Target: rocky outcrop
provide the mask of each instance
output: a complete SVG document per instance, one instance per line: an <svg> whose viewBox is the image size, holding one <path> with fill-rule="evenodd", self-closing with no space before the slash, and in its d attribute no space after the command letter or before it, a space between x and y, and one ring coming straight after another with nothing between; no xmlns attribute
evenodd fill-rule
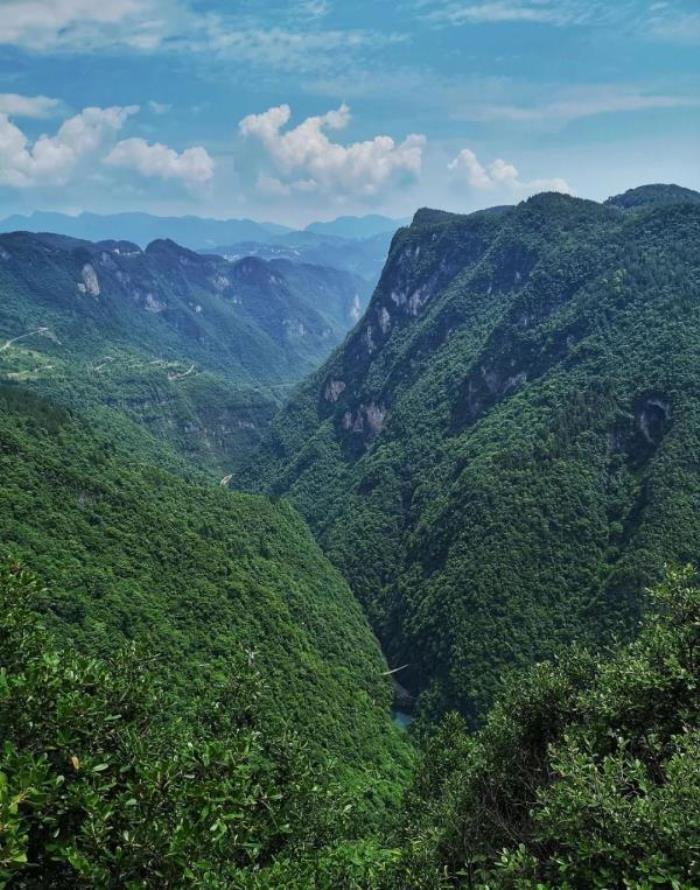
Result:
<svg viewBox="0 0 700 890"><path fill-rule="evenodd" d="M78 288L82 293L86 293L93 297L99 297L101 292L98 278L94 266L90 263L86 263L82 268L81 273L82 281L78 284Z"/></svg>

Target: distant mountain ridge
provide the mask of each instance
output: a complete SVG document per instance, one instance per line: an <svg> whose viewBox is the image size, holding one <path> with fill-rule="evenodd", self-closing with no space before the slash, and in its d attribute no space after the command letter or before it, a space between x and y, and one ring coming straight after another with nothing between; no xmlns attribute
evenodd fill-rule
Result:
<svg viewBox="0 0 700 890"><path fill-rule="evenodd" d="M257 436L285 391L329 354L364 308L368 294L366 281L345 271L248 257L232 263L219 256L202 255L164 239L151 242L145 250L129 241L91 242L56 234L16 232L0 236L0 375L68 400L117 407L194 458L228 470Z"/></svg>
<svg viewBox="0 0 700 890"><path fill-rule="evenodd" d="M156 239L171 239L185 247L196 250L207 248L219 243L246 240L266 241L292 230L274 223L260 223L247 219L216 220L193 216L173 217L162 217L139 212L104 215L87 212L74 216L61 213L37 211L27 216L14 215L0 221L0 231L5 232L19 231L52 232L95 242L106 240L122 240L133 241L143 248Z"/></svg>
<svg viewBox="0 0 700 890"><path fill-rule="evenodd" d="M371 214L360 217L354 216L341 216L332 221L311 223L305 227L305 231L321 235L331 235L339 237L355 239L366 239L378 234L392 233L411 220L407 218L396 219L377 214Z"/></svg>
<svg viewBox="0 0 700 890"><path fill-rule="evenodd" d="M379 234L392 233L407 221L376 215L360 217L345 216L332 221L312 223L302 230L270 222L259 222L249 219L229 219L223 220L190 215L178 217L160 216L142 212L128 212L113 214L99 214L88 212L72 215L58 212L36 211L28 215L16 214L0 220L0 232L22 231L41 232L53 232L94 242L106 240L131 240L143 248L155 239L170 239L192 250L211 250L217 245L245 242L268 243L290 233L330 236L351 240L363 240Z"/></svg>
<svg viewBox="0 0 700 890"><path fill-rule="evenodd" d="M312 223L302 230L296 230L279 224L242 219L218 220L192 216L176 217L162 217L144 213L124 213L108 215L85 213L74 216L61 213L37 211L27 216L16 214L0 221L0 232L27 231L35 233L54 233L93 242L110 241L130 241L144 249L154 240L169 239L189 249L209 254L220 254L236 260L251 255L267 259L285 259L308 264L334 268L361 276L371 289L375 285L384 262L393 233L407 221L374 214L361 217L344 216L332 221Z"/></svg>
<svg viewBox="0 0 700 890"><path fill-rule="evenodd" d="M334 267L361 276L371 288L376 284L387 255L395 229L360 239L351 239L329 234L319 234L311 231L291 232L277 237L270 241L262 242L249 241L225 245L218 245L211 251L231 259L237 259L251 255L258 256L264 259L284 259L296 262Z"/></svg>

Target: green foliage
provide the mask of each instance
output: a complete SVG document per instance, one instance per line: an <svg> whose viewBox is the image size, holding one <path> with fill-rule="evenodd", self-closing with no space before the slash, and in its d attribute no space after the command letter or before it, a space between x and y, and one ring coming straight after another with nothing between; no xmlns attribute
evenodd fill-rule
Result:
<svg viewBox="0 0 700 890"><path fill-rule="evenodd" d="M358 791L370 819L395 800L411 756L404 737L390 722L391 689L381 652L346 584L323 556L299 517L287 504L183 479L148 462L135 441L118 442L65 410L17 388L0 390L1 549L32 565L52 589L36 602L58 639L88 655L111 657L132 640L143 646L184 711L212 686L228 682L231 659L251 658L266 681L264 696L266 719L282 728L292 726L318 757L336 759L337 768Z"/></svg>
<svg viewBox="0 0 700 890"><path fill-rule="evenodd" d="M700 448L700 404L696 384L700 371L697 248L700 238L700 205L673 190L654 189L626 210L552 194L537 196L515 207L463 216L425 211L395 237L387 265L365 317L326 365L304 383L279 414L256 456L235 481L292 498L364 606L391 664L410 664L401 677L431 716L456 706L473 726L486 713L504 673L552 656L572 642L595 645L615 634L632 634L643 605L643 589L660 577L664 560L696 561L700 550L700 476L694 456Z"/></svg>
<svg viewBox="0 0 700 890"><path fill-rule="evenodd" d="M691 570L670 571L667 580L653 591L658 610L649 617L637 641L611 652L605 661L575 649L556 663L539 665L513 683L496 704L479 733L470 737L457 716L447 717L429 745L408 802L403 865L414 887L457 886L495 888L648 888L659 886L689 890L700 882L700 710L698 648L700 641L700 591Z"/></svg>
<svg viewBox="0 0 700 890"><path fill-rule="evenodd" d="M253 446L291 386L321 361L351 325L353 300L365 297L362 281L349 273L320 267L247 258L231 263L221 257L198 255L167 241L155 241L144 251L126 241L93 243L54 235L15 233L0 236L0 380L18 381L83 412L103 406L119 411L197 463L227 475ZM100 293L87 291L83 280L87 268Z"/></svg>
<svg viewBox="0 0 700 890"><path fill-rule="evenodd" d="M0 263L8 337L27 325L52 325L0 351L6 382L0 389L0 553L14 556L0 571L0 884L15 887L230 887L245 890L435 890L439 887L688 890L700 884L700 751L697 659L700 599L691 570L673 571L654 590L655 608L636 641L599 649L618 633L634 637L648 579L659 578L664 558L687 561L700 550L698 450L700 446L700 317L696 297L700 210L673 189L656 187L607 206L551 195L466 217L424 210L393 241L391 257L367 315L325 367L298 390L242 478L267 489L267 496L244 495L213 484L188 459L210 468L235 467L280 397L257 387L269 357L269 386L314 358L316 337L348 312L332 281L297 267L281 285L285 263L222 264L160 241L143 254L123 245L94 246L51 236L11 236ZM289 492L362 602L393 663L409 664L400 679L421 696L413 736L425 746L411 790L401 798L413 761L412 745L388 718L393 693L382 654L350 589L282 495ZM101 293L77 290L86 263L98 265ZM305 289L317 308L295 304L293 289ZM51 585L41 590L22 567L26 562ZM456 706L435 730L430 719Z"/></svg>
<svg viewBox="0 0 700 890"><path fill-rule="evenodd" d="M0 568L0 884L16 887L232 887L301 886L294 873L313 874L319 860L337 873L359 873L369 855L353 843L324 852L325 841L341 830L349 833L348 806L294 732L277 728L262 716L263 678L246 663L231 665L232 678L224 688L212 689L183 715L169 688L158 679L144 653L131 645L106 662L61 650L38 624L35 611L36 583L18 563ZM380 867L373 857L368 869Z"/></svg>

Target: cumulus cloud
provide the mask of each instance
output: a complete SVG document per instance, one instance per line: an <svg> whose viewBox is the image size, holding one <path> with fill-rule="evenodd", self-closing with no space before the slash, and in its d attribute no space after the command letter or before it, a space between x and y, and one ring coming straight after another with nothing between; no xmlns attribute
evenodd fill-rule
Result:
<svg viewBox="0 0 700 890"><path fill-rule="evenodd" d="M464 149L447 165L458 180L477 190L503 190L516 194L523 195L546 191L554 191L572 194L572 189L564 178L537 179L526 181L521 180L517 168L499 157L487 166L483 165L471 149Z"/></svg>
<svg viewBox="0 0 700 890"><path fill-rule="evenodd" d="M59 100L41 95L35 96L28 96L12 93L0 93L0 113L13 117L40 118L50 117L57 112L61 105Z"/></svg>
<svg viewBox="0 0 700 890"><path fill-rule="evenodd" d="M268 191L275 190L279 194L289 191L317 191L339 195L374 196L398 180L417 177L421 170L425 136L413 134L398 144L389 136L381 135L369 140L344 145L332 140L327 133L342 130L350 122L350 110L345 104L322 115L309 117L293 128L284 130L291 118L291 109L287 104L271 108L260 114L251 114L239 122L239 129L244 137L257 140L265 149L267 161L272 165L275 176L263 174L262 184Z"/></svg>
<svg viewBox="0 0 700 890"><path fill-rule="evenodd" d="M166 180L179 180L190 187L205 183L214 176L214 162L206 149L200 146L190 147L179 153L167 146L160 143L150 144L141 138L130 138L117 143L104 160L107 165L134 170L146 177L154 177Z"/></svg>
<svg viewBox="0 0 700 890"><path fill-rule="evenodd" d="M128 117L138 111L138 106L119 107L115 106L107 108L90 107L63 122L54 136L42 135L32 145L27 137L9 118L7 114L0 113L0 185L22 188L38 185L63 185L89 156L93 155L122 128Z"/></svg>

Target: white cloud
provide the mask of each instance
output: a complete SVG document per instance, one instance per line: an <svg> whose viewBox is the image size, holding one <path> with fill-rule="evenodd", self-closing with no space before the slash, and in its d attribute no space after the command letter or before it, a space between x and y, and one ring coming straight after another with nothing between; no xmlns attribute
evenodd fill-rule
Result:
<svg viewBox="0 0 700 890"><path fill-rule="evenodd" d="M534 22L552 24L561 24L566 21L561 10L554 8L547 2L529 2L491 2L463 4L451 3L442 9L435 11L431 17L435 20L441 20L454 24L469 24L517 22Z"/></svg>
<svg viewBox="0 0 700 890"><path fill-rule="evenodd" d="M36 52L59 52L88 53L116 50L140 53L189 53L285 71L329 70L337 65L337 53L353 54L405 39L402 35L384 33L370 29L334 29L309 27L309 20L320 22L331 7L327 0L301 0L301 5L288 5L275 16L276 26L269 27L269 17L239 9L222 12L204 11L191 0L0 0L0 44L14 45Z"/></svg>
<svg viewBox="0 0 700 890"><path fill-rule="evenodd" d="M329 0L302 0L300 8L303 13L313 18L318 18L327 15L330 11L330 4Z"/></svg>
<svg viewBox="0 0 700 890"><path fill-rule="evenodd" d="M138 111L138 106L119 107L115 106L108 108L89 107L65 121L54 136L42 135L31 145L26 135L4 114L0 114L0 184L21 188L44 184L51 185L63 185L87 157L96 153L108 139L121 129L128 117Z"/></svg>
<svg viewBox="0 0 700 890"><path fill-rule="evenodd" d="M59 100L41 95L35 96L26 96L13 93L0 93L0 113L13 117L40 118L50 117L57 112L61 105Z"/></svg>
<svg viewBox="0 0 700 890"><path fill-rule="evenodd" d="M353 56L405 41L406 37L402 34L356 29L306 29L256 26L216 15L209 15L198 24L204 25L204 31L198 34L196 30L186 44L190 50L237 62L299 74L311 72L337 70L340 52L344 61Z"/></svg>
<svg viewBox="0 0 700 890"><path fill-rule="evenodd" d="M554 191L572 194L572 188L563 178L537 179L526 181L521 180L517 168L499 157L487 166L483 165L471 149L464 149L448 164L448 168L454 175L457 180L477 190L499 190L522 196L545 191Z"/></svg>
<svg viewBox="0 0 700 890"><path fill-rule="evenodd" d="M313 180L297 180L287 184L276 177L266 174L260 173L257 178L256 184L258 191L265 195L272 197L287 197L296 193L310 193L318 190L318 184Z"/></svg>
<svg viewBox="0 0 700 890"><path fill-rule="evenodd" d="M645 29L647 36L661 41L683 45L700 45L700 12L683 12L676 9L667 3L660 3L653 6Z"/></svg>
<svg viewBox="0 0 700 890"><path fill-rule="evenodd" d="M561 27L584 25L599 27L625 21L633 22L639 19L640 13L638 0L615 0L614 4L606 0L480 0L415 0L424 18L438 25L459 26L490 24L525 24L530 23Z"/></svg>
<svg viewBox="0 0 700 890"><path fill-rule="evenodd" d="M646 93L630 88L609 85L592 87L583 86L556 100L531 105L491 104L474 103L454 110L452 114L453 119L483 122L504 121L530 123L549 121L565 122L601 114L630 112L661 109L669 109L700 106L700 98L696 96L670 95Z"/></svg>
<svg viewBox="0 0 700 890"><path fill-rule="evenodd" d="M130 138L117 143L104 160L107 165L134 170L146 177L153 177L169 180L176 179L191 187L208 182L214 175L214 161L204 147L198 146L188 148L178 154L175 150L160 143L149 144L143 138Z"/></svg>
<svg viewBox="0 0 700 890"><path fill-rule="evenodd" d="M144 10L145 4L140 0L110 0L104 3L93 0L3 0L3 13L0 17L0 43L15 44L32 49L43 49L71 42L81 34L85 35L91 26L114 26Z"/></svg>
<svg viewBox="0 0 700 890"><path fill-rule="evenodd" d="M276 175L263 180L269 189L271 177L277 180L277 193L280 186L299 191L315 190L338 195L374 196L400 178L416 178L421 170L425 136L411 134L399 145L389 136L381 135L369 140L343 145L330 139L326 131L337 131L346 127L350 120L350 109L345 104L323 115L309 117L294 128L282 132L291 119L291 109L287 104L271 108L261 114L252 114L240 121L239 128L244 137L255 139L261 143Z"/></svg>

